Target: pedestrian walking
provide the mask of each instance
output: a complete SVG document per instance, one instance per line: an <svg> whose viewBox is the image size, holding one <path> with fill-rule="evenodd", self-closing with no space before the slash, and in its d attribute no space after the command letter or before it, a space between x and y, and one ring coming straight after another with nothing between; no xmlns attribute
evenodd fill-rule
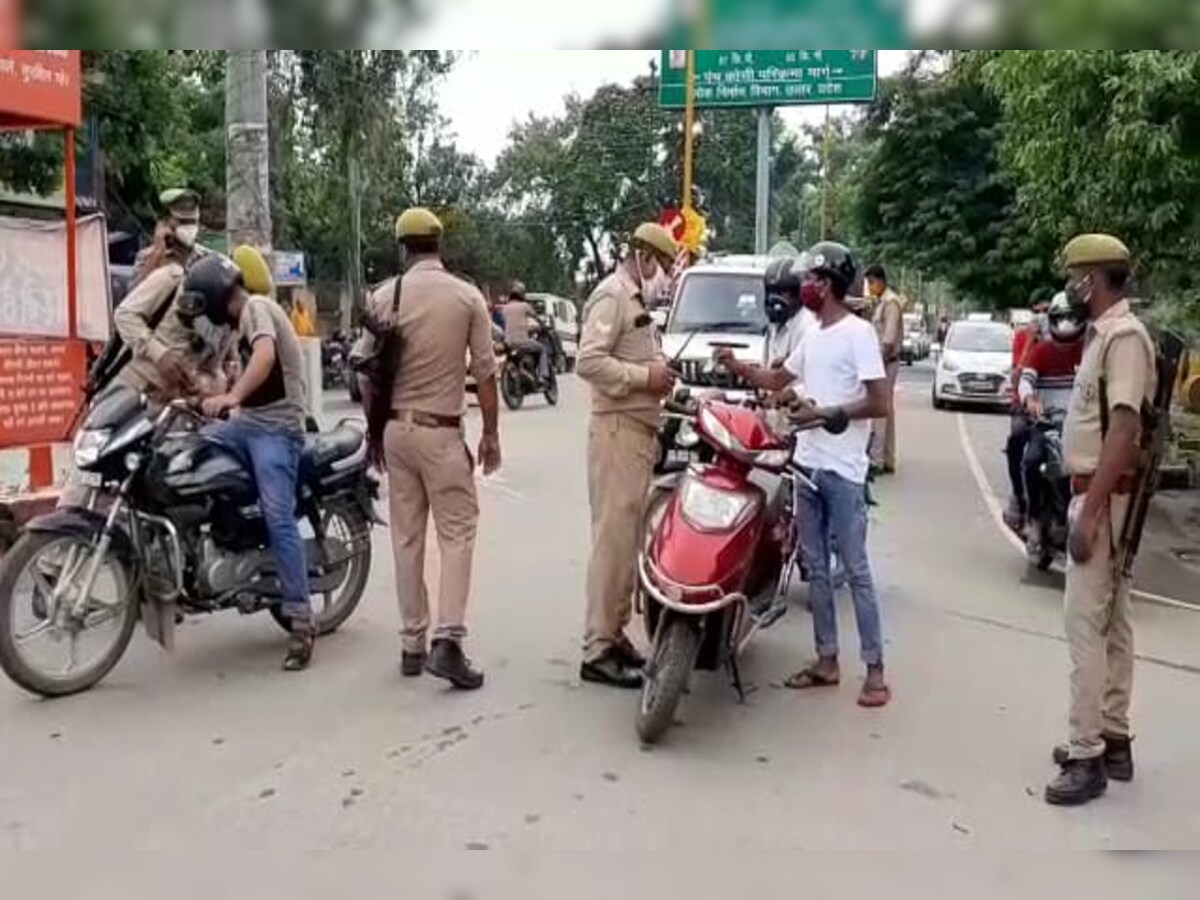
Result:
<svg viewBox="0 0 1200 900"><path fill-rule="evenodd" d="M1094 234L1077 237L1064 248L1068 297L1076 314L1089 322L1063 434L1065 463L1072 478L1071 527L1065 601L1065 628L1071 663L1068 744L1055 748L1054 757L1062 771L1046 788L1045 800L1052 805L1082 805L1106 793L1107 780L1131 781L1134 773L1129 715L1134 667L1134 644L1128 580L1120 576L1122 539L1138 482L1143 435L1143 413L1154 404L1157 376L1156 349L1146 329L1133 313L1129 298L1132 282L1129 249L1110 235Z"/></svg>
<svg viewBox="0 0 1200 900"><path fill-rule="evenodd" d="M633 595L636 585L636 560L642 533L642 519L652 476L662 400L672 389L676 378L663 355L647 307L679 251L673 238L661 225L649 222L636 228L626 256L615 272L597 286L584 308L581 344L576 373L592 387L592 399L587 458L592 545L587 574L587 607L581 676L584 681L622 688L640 688L645 661L625 633L631 617Z"/></svg>
<svg viewBox="0 0 1200 900"><path fill-rule="evenodd" d="M876 471L885 474L895 473L897 464L895 391L899 370L903 336L903 304L900 296L889 287L886 271L881 265L868 267L865 276L868 292L874 302L873 320L881 351L887 379L887 414L874 422L874 432L871 444L871 462Z"/></svg>
<svg viewBox="0 0 1200 900"><path fill-rule="evenodd" d="M492 322L480 290L449 273L440 258L443 227L437 216L424 208L411 208L398 217L395 234L405 256L402 274L379 285L368 302L368 320L375 323L365 339L364 357L385 353L390 358L378 360L365 396L372 442L387 466L396 588L402 624L401 672L407 678L427 672L467 691L481 688L485 678L465 656L462 645L467 636L466 617L479 512L474 474L475 462L464 438L466 358L476 382L483 426L477 454L486 475L498 470L501 460L498 424L497 368L492 345ZM441 565L436 623L429 643L431 614L425 578L426 535L431 513L436 531Z"/></svg>
<svg viewBox="0 0 1200 900"><path fill-rule="evenodd" d="M848 247L826 241L813 247L801 294L806 307L815 313L819 326L809 331L780 371L738 362L731 350L718 351L718 360L734 374L761 390L778 391L798 379L809 398L796 415L799 422L841 422L845 429L805 431L798 437L795 462L808 474L809 484L798 484L795 504L799 539L808 572L817 661L787 679L786 686L798 690L834 687L840 683L838 628L831 567L831 552L834 542L852 592L860 641L860 653L868 672L857 701L862 707L879 708L890 702L891 692L885 677L881 616L867 549L867 505L865 488L869 465L870 422L886 411L888 382L877 339L871 324L853 314L847 305L848 291L855 280L856 264Z"/></svg>

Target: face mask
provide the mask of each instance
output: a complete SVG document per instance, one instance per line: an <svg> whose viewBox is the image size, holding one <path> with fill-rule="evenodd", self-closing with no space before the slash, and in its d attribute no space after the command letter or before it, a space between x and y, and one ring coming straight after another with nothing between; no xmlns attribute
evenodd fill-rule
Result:
<svg viewBox="0 0 1200 900"><path fill-rule="evenodd" d="M174 231L174 235L181 245L187 248L193 247L198 236L199 226L195 224L178 225Z"/></svg>
<svg viewBox="0 0 1200 900"><path fill-rule="evenodd" d="M779 326L787 323L797 312L795 302L783 295L773 294L767 297L765 304L766 317L771 324Z"/></svg>
<svg viewBox="0 0 1200 900"><path fill-rule="evenodd" d="M1067 284L1065 291L1068 301L1071 305L1072 313L1078 319L1085 322L1090 316L1090 303L1092 296L1092 277L1089 275L1077 280L1073 280Z"/></svg>
<svg viewBox="0 0 1200 900"><path fill-rule="evenodd" d="M651 304L657 297L656 289L662 276L662 271L656 260L650 258L654 271L652 275L648 277L643 275L646 257L639 253L635 253L634 260L640 292L644 303Z"/></svg>
<svg viewBox="0 0 1200 900"><path fill-rule="evenodd" d="M803 283L801 290L801 301L804 306L811 311L816 312L820 310L824 304L825 298L824 292L820 284L816 281L809 281Z"/></svg>

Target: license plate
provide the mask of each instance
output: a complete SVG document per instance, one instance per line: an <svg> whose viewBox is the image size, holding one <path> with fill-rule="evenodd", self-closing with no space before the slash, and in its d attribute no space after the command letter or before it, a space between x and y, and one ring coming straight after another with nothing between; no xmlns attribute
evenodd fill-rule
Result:
<svg viewBox="0 0 1200 900"><path fill-rule="evenodd" d="M89 488L98 489L102 486L102 479L99 473L91 472L81 472L79 475L79 482L81 486Z"/></svg>
<svg viewBox="0 0 1200 900"><path fill-rule="evenodd" d="M975 381L967 381L964 385L965 390L975 393L994 393L995 390L991 382L984 380L977 380Z"/></svg>

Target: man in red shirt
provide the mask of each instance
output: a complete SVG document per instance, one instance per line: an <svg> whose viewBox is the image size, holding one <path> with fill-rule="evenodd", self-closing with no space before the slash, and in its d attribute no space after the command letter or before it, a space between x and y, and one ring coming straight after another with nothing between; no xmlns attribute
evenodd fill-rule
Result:
<svg viewBox="0 0 1200 900"><path fill-rule="evenodd" d="M1012 416L1010 436L1005 449L1012 494L1003 518L1008 526L1018 533L1023 531L1027 506L1024 485L1022 462L1029 435L1029 424L1018 396L1018 387L1024 362L1031 347L1039 341L1044 333L1044 322L1048 304L1041 303L1034 306L1035 320L1018 330L1013 341L1011 378Z"/></svg>
<svg viewBox="0 0 1200 900"><path fill-rule="evenodd" d="M1014 496L1021 507L1019 519L1006 513L1006 522L1018 532L1022 531L1026 517L1032 522L1037 522L1040 514L1041 486L1039 477L1042 460L1041 433L1030 427L1030 422L1052 411L1065 412L1068 408L1078 367L1083 353L1084 323L1075 318L1065 294L1059 294L1050 305L1046 318L1049 339L1037 338L1028 344L1019 367L1015 371L1018 380L1015 395L1020 411L1022 429L1010 437L1008 451L1010 475L1013 479ZM1039 542L1040 535L1029 535L1033 542Z"/></svg>

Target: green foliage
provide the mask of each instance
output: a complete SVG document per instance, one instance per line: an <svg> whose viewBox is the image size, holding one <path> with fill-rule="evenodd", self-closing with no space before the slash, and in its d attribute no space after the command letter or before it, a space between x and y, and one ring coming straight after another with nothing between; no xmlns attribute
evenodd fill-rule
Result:
<svg viewBox="0 0 1200 900"><path fill-rule="evenodd" d="M873 257L895 268L914 267L930 276L946 281L961 295L982 306L1000 308L1027 305L1034 291L1050 283L1053 242L1040 235L1018 206L1015 187L1000 158L999 143L1002 125L1000 107L965 64L943 73L908 72L886 84L871 114L862 140L872 147L861 174L856 205L857 225Z"/></svg>
<svg viewBox="0 0 1200 900"><path fill-rule="evenodd" d="M984 77L1001 104L1005 121L1004 159L1018 181L1020 198L1037 228L1063 240L1080 231L1101 230L1120 235L1134 250L1144 285L1152 299L1166 301L1172 315L1200 323L1200 303L1194 273L1200 261L1200 51L1013 51L991 56L983 67Z"/></svg>

